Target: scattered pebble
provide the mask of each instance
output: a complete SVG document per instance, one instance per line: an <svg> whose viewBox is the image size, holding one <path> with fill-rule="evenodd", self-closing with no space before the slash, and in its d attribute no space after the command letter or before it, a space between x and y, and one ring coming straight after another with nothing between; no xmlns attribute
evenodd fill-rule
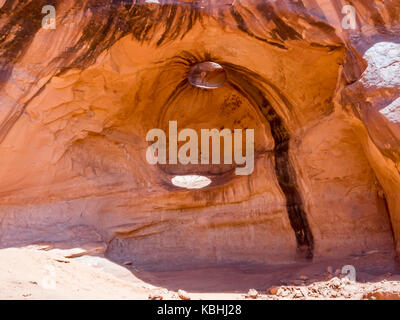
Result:
<svg viewBox="0 0 400 320"><path fill-rule="evenodd" d="M380 290L376 290L368 293L365 293L362 298L368 300L400 300L400 292L388 291Z"/></svg>
<svg viewBox="0 0 400 320"><path fill-rule="evenodd" d="M254 299L256 299L259 295L258 291L254 289L250 289L248 292L246 297Z"/></svg>
<svg viewBox="0 0 400 320"><path fill-rule="evenodd" d="M287 290L287 289L283 287L279 289L277 293L277 296L287 297L290 293L290 290Z"/></svg>
<svg viewBox="0 0 400 320"><path fill-rule="evenodd" d="M150 293L148 299L151 300L163 300L163 296L158 293Z"/></svg>
<svg viewBox="0 0 400 320"><path fill-rule="evenodd" d="M336 277L335 277L330 280L330 284L332 288L337 288L341 287L342 283L341 279L340 279Z"/></svg>
<svg viewBox="0 0 400 320"><path fill-rule="evenodd" d="M53 259L57 262L64 263L70 263L70 261L66 259L61 258L60 258Z"/></svg>
<svg viewBox="0 0 400 320"><path fill-rule="evenodd" d="M278 291L279 291L280 287L275 286L273 287L272 287L268 290L271 295L277 295Z"/></svg>
<svg viewBox="0 0 400 320"><path fill-rule="evenodd" d="M181 300L191 300L191 299L189 295L186 291L180 289L179 291L178 289L178 295Z"/></svg>

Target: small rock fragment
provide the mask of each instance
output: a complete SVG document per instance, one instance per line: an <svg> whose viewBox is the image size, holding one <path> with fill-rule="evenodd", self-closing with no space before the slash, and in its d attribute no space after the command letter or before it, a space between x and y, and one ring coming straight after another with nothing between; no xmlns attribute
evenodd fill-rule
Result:
<svg viewBox="0 0 400 320"><path fill-rule="evenodd" d="M254 299L256 299L257 298L259 294L257 290L253 289L250 289L247 294L247 297Z"/></svg>
<svg viewBox="0 0 400 320"><path fill-rule="evenodd" d="M332 266L328 266L327 268L327 272L331 274L333 273L333 269Z"/></svg>
<svg viewBox="0 0 400 320"><path fill-rule="evenodd" d="M150 293L148 299L151 300L163 300L163 296L158 293Z"/></svg>
<svg viewBox="0 0 400 320"><path fill-rule="evenodd" d="M362 298L362 299L369 300L400 300L400 294L399 292L391 291L385 291L381 289L379 289L371 292L365 293Z"/></svg>
<svg viewBox="0 0 400 320"><path fill-rule="evenodd" d="M286 297L290 294L290 290L286 290L286 289L281 287L281 289L280 287L277 293L278 296Z"/></svg>
<svg viewBox="0 0 400 320"><path fill-rule="evenodd" d="M333 288L337 288L341 287L342 283L340 279L336 277L335 277L331 279L330 284L331 282L331 287Z"/></svg>
<svg viewBox="0 0 400 320"><path fill-rule="evenodd" d="M306 297L308 294L308 290L304 287L300 287L299 290L301 292L302 296Z"/></svg>
<svg viewBox="0 0 400 320"><path fill-rule="evenodd" d="M178 295L180 299L185 300L191 300L191 299L187 292L183 290L179 289L181 290L178 290Z"/></svg>
<svg viewBox="0 0 400 320"><path fill-rule="evenodd" d="M271 295L277 295L278 292L280 288L281 287L275 286L273 287L272 287L268 290Z"/></svg>
<svg viewBox="0 0 400 320"><path fill-rule="evenodd" d="M307 276L303 275L298 278L303 281L307 281L309 278Z"/></svg>

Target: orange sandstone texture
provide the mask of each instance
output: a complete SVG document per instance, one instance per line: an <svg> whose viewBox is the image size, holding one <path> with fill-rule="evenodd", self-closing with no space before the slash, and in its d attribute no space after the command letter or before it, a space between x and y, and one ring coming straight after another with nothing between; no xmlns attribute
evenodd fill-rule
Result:
<svg viewBox="0 0 400 320"><path fill-rule="evenodd" d="M131 261L133 265L156 270L205 264L247 263L284 264L298 261L345 257L373 250L394 252L400 249L400 127L400 80L399 7L396 1L354 1L357 17L355 30L344 29L342 24L344 0L270 1L266 0L214 1L202 5L196 1L147 3L143 1L29 1L7 0L0 3L0 185L1 247L11 247L41 242L63 247L79 247L101 253L118 262ZM168 121L177 121L179 128L192 128L200 135L200 129L255 129L255 168L250 176L235 176L234 165L149 165L146 160L146 133L155 127L168 131ZM187 78L193 64L205 61L215 62L224 69L224 85L211 90L193 86ZM204 189L179 189L170 182L173 176L186 174L204 175L213 182ZM56 7L57 26L55 30L41 28L41 8L49 2Z"/></svg>

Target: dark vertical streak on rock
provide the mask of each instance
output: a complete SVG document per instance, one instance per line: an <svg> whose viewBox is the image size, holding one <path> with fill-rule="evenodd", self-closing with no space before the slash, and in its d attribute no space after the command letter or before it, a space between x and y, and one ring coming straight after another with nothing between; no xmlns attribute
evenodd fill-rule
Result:
<svg viewBox="0 0 400 320"><path fill-rule="evenodd" d="M298 189L296 172L290 159L290 151L289 149L290 135L284 124L282 119L268 101L258 83L259 76L244 68L229 64L229 65L221 63L227 72L230 84L239 92L247 98L255 107L259 108L271 127L271 133L275 142L274 154L275 156L275 171L278 182L286 200L286 207L291 226L295 233L299 255L308 259L313 259L314 242L312 233L308 222L301 195Z"/></svg>
<svg viewBox="0 0 400 320"><path fill-rule="evenodd" d="M154 41L157 47L170 41L181 39L192 29L196 22L201 20L200 8L191 3L181 3L177 4L160 1L160 5L152 6L151 4L139 3L132 1L132 5L127 9L125 0L113 0L111 5L105 0L100 3L92 0L93 3L89 4L86 9L92 13L92 17L82 32L83 34L79 41L74 47L72 51L78 52L83 48L89 46L91 50L82 50L78 57L67 68L82 68L94 61L99 54L110 47L117 41L123 37L130 34L139 42ZM161 35L156 39L154 35L161 29Z"/></svg>
<svg viewBox="0 0 400 320"><path fill-rule="evenodd" d="M229 84L239 93L247 99L255 108L259 109L262 114L269 123L275 144L274 153L274 163L277 180L284 195L286 203L286 208L291 226L295 234L299 256L309 259L313 259L314 241L313 236L308 222L301 195L298 188L296 172L294 167L290 159L290 152L289 147L290 139L290 135L282 119L268 100L265 94L265 90L261 84L265 84L277 93L282 99L289 111L291 110L290 104L284 96L279 92L277 88L259 75L246 68L222 61L209 53L197 54L185 51L180 54L180 55L166 61L160 61L159 64L164 64L165 69L175 66L184 67L188 69L195 64L206 61L213 61L221 65L227 74ZM207 92L207 90L191 87L187 79L182 79L165 101L163 106L160 119L163 119L168 108L183 91L190 88L199 92Z"/></svg>
<svg viewBox="0 0 400 320"><path fill-rule="evenodd" d="M271 32L274 38L274 39L286 41L284 40L299 40L303 38L298 32L283 21L275 12L273 7L268 3L259 3L256 7L266 21L273 21L276 26Z"/></svg>
<svg viewBox="0 0 400 320"><path fill-rule="evenodd" d="M171 103L181 94L184 89L188 87L189 84L187 79L184 79L178 84L174 90L168 97L166 101L166 105L170 104Z"/></svg>
<svg viewBox="0 0 400 320"><path fill-rule="evenodd" d="M358 5L364 7L365 10L371 14L372 22L376 28L380 29L381 32L387 32L385 21L377 8L375 3L373 3L365 1L357 1L355 4L353 0L349 0L349 4L355 7L357 9ZM360 25L359 17L357 14L357 24Z"/></svg>
<svg viewBox="0 0 400 320"><path fill-rule="evenodd" d="M308 0L307 5L307 6L309 9L307 10L306 6L300 0L301 4L301 7L306 10L311 12L312 14L325 21L326 21L326 17L323 10L322 11L321 7L316 0ZM338 0L334 0L336 1Z"/></svg>
<svg viewBox="0 0 400 320"><path fill-rule="evenodd" d="M0 89L4 84L10 78L15 62L25 53L37 32L41 27L41 21L44 16L41 12L43 6L50 5L57 7L57 0L37 0L26 3L22 2L17 4L16 8L12 10L12 1L7 1L0 10L0 18L7 16L8 17L8 23L3 26L0 31Z"/></svg>
<svg viewBox="0 0 400 320"><path fill-rule="evenodd" d="M161 45L162 44L169 33L173 24L173 22L175 18L177 10L177 6L175 5L170 6L166 7L167 11L167 14L162 16L166 16L167 17L166 22L165 31L157 42L157 46ZM175 29L175 34L176 34L179 29L177 29L176 31ZM172 33L171 37L174 38L173 34ZM181 25L179 24L178 24L179 26Z"/></svg>
<svg viewBox="0 0 400 320"><path fill-rule="evenodd" d="M247 26L244 19L238 11L237 12L233 6L230 8L230 12L232 16L236 22L237 26L238 29L252 37L260 41L265 42L271 45L278 47L278 48L287 50L287 48L282 44L269 41L254 34Z"/></svg>

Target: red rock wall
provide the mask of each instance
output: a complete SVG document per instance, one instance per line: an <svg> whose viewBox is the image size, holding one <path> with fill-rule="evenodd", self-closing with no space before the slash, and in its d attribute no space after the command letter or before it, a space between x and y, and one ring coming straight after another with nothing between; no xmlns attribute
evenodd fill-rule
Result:
<svg viewBox="0 0 400 320"><path fill-rule="evenodd" d="M392 251L400 233L398 132L399 48L398 40L399 8L397 1L316 1L221 1L148 4L138 1L132 5L116 1L6 1L0 2L0 71L0 211L2 218L2 246L42 241L107 247L109 256L118 260L130 259L146 266L190 265L202 262L240 262L287 263L303 257L317 259L342 256L375 249ZM255 171L249 176L235 176L229 166L151 166L146 161L146 132L155 127L166 129L170 120L177 120L179 128L255 128ZM185 81L190 65L205 60L217 61L227 72L228 83L216 90L198 90ZM210 177L213 184L202 190L184 190L174 187L170 181L173 175L196 173ZM57 12L56 30L41 29L41 7L47 4L55 5ZM348 2L356 8L356 30L344 30L342 8Z"/></svg>

